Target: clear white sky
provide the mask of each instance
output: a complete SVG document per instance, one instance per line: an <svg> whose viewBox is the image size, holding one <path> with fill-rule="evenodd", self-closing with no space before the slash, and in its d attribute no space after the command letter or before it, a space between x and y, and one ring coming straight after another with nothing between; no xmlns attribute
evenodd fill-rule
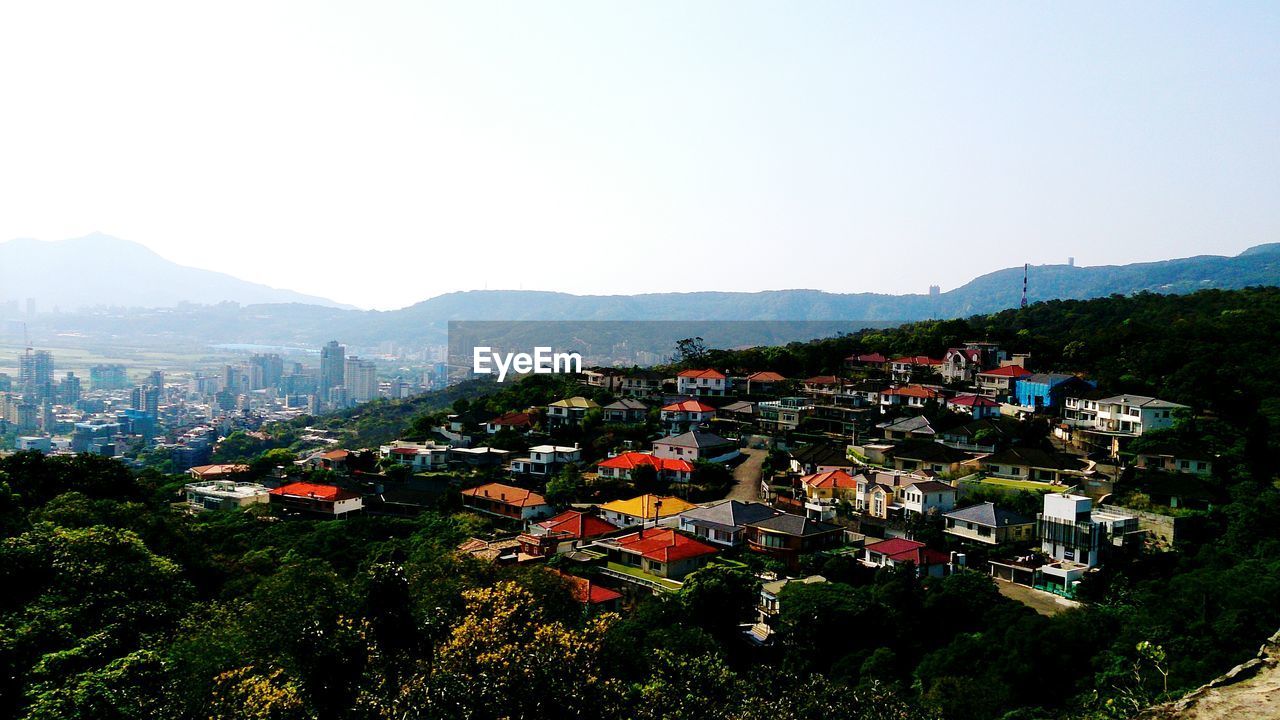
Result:
<svg viewBox="0 0 1280 720"><path fill-rule="evenodd" d="M172 260L368 307L393 308L451 290L518 287L587 293L814 288L836 291L923 292L931 282L949 289L980 273L1029 261L1107 264L1209 253L1230 254L1280 236L1280 2L973 3L520 1L516 2L76 2L0 0L0 239L22 236L53 240L98 230L145 244Z"/></svg>

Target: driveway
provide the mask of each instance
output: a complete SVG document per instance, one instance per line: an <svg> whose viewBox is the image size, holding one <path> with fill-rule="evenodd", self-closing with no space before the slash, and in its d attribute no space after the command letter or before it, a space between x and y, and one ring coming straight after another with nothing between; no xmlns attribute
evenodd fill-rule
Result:
<svg viewBox="0 0 1280 720"><path fill-rule="evenodd" d="M1004 596L1019 602L1031 608L1041 615L1052 616L1073 608L1080 607L1081 603L1044 591L1038 590L1007 581L997 579L996 583L999 591Z"/></svg>
<svg viewBox="0 0 1280 720"><path fill-rule="evenodd" d="M762 474L762 465L767 456L767 450L747 447L740 450L747 458L733 469L735 483L725 498L745 502L757 501L759 497L759 491Z"/></svg>

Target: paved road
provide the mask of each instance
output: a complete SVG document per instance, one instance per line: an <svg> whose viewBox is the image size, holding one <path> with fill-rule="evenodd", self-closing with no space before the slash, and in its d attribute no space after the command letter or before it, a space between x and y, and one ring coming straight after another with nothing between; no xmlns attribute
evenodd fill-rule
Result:
<svg viewBox="0 0 1280 720"><path fill-rule="evenodd" d="M745 448L741 451L748 458L733 469L735 483L725 498L746 502L758 500L762 473L762 465L767 456L767 451L763 449Z"/></svg>
<svg viewBox="0 0 1280 720"><path fill-rule="evenodd" d="M1041 615L1052 616L1072 608L1079 607L1081 603L1046 592L1003 580L996 580L999 592L1003 595L1030 607Z"/></svg>

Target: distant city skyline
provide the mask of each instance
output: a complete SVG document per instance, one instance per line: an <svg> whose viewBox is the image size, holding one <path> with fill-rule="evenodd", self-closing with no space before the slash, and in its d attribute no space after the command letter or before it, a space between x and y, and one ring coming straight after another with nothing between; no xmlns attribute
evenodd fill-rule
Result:
<svg viewBox="0 0 1280 720"><path fill-rule="evenodd" d="M1280 235L1280 5L1141 2L1118 5L877 5L818 2L787 6L760 2L648 3L403 2L378 5L232 2L205 10L159 2L10 4L0 10L0 63L22 71L0 75L0 89L10 109L0 121L0 238L65 239L99 231L140 243L172 261L366 308L393 309L458 289L535 289L587 294L810 288L835 292L925 293L935 283L944 292L986 272L1023 264L1111 265L1208 254L1231 255Z"/></svg>

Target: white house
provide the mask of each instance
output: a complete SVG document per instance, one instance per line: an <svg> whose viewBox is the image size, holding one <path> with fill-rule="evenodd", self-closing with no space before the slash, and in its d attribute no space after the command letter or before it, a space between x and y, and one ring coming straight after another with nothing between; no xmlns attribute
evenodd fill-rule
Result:
<svg viewBox="0 0 1280 720"><path fill-rule="evenodd" d="M1139 436L1148 431L1171 427L1174 422L1174 414L1176 410L1185 409L1187 406L1150 397L1134 395L1117 395L1096 401L1096 416L1093 429L1105 432Z"/></svg>
<svg viewBox="0 0 1280 720"><path fill-rule="evenodd" d="M548 445L540 445L530 448L527 457L516 458L511 461L510 468L512 475L548 476L553 475L567 464L581 462L581 451L576 445L572 447Z"/></svg>
<svg viewBox="0 0 1280 720"><path fill-rule="evenodd" d="M395 440L391 444L379 446L379 455L382 459L399 465L411 467L414 472L421 472L447 469L450 455L449 446L429 441L425 442L415 442L400 440Z"/></svg>
<svg viewBox="0 0 1280 720"><path fill-rule="evenodd" d="M677 391L681 395L702 396L725 396L727 388L727 375L713 369L704 369L702 370L686 370L679 373L676 379Z"/></svg>
<svg viewBox="0 0 1280 720"><path fill-rule="evenodd" d="M914 481L902 487L898 495L898 500L905 513L919 515L927 514L931 512L944 513L954 509L956 497L956 488L944 482L933 480Z"/></svg>

